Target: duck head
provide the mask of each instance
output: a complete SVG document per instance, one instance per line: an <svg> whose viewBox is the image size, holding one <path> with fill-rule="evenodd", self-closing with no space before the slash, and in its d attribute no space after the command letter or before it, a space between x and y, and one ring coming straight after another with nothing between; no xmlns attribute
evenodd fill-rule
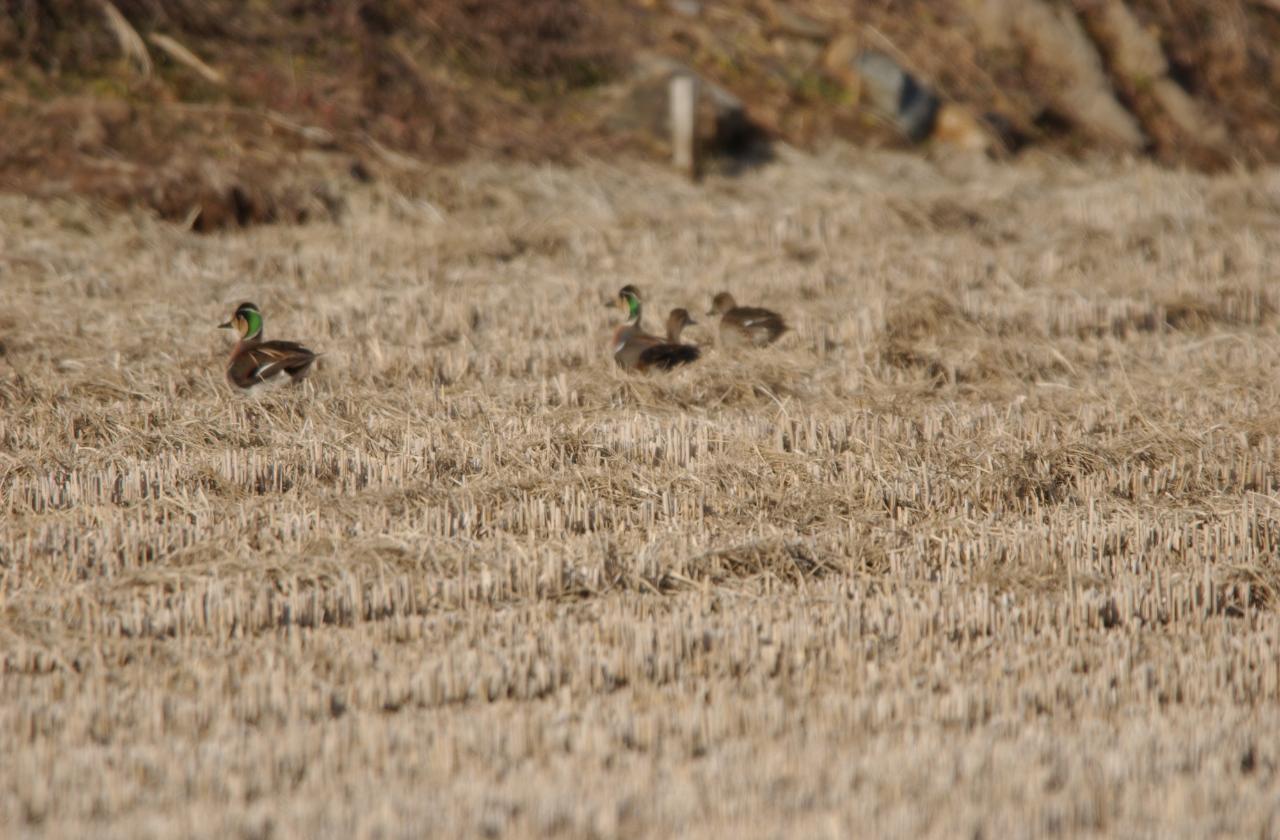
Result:
<svg viewBox="0 0 1280 840"><path fill-rule="evenodd" d="M638 323L641 315L641 295L639 290L636 286L629 284L621 288L618 293L618 300L626 315L627 323Z"/></svg>
<svg viewBox="0 0 1280 840"><path fill-rule="evenodd" d="M676 308L671 310L668 316L666 326L669 339L673 341L678 341L681 333L684 328L688 326L696 325L697 323L685 308Z"/></svg>
<svg viewBox="0 0 1280 840"><path fill-rule="evenodd" d="M262 317L256 305L252 303L246 302L239 305L230 320L219 325L219 328L235 329L242 341L261 338L263 327Z"/></svg>
<svg viewBox="0 0 1280 840"><path fill-rule="evenodd" d="M735 299L729 292L720 292L713 299L711 308L707 315L713 315L725 313L733 309L737 306Z"/></svg>

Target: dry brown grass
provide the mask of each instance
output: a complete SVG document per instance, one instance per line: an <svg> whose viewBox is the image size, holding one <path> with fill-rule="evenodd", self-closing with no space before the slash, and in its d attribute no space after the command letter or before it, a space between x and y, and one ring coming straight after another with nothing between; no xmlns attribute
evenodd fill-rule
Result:
<svg viewBox="0 0 1280 840"><path fill-rule="evenodd" d="M772 836L1273 835L1280 822L1280 560L1276 255L1280 245L1280 173L1199 177L1140 167L1091 169L1050 159L1002 169L839 151L693 187L657 170L590 165L578 170L469 165L406 195L376 186L351 196L344 221L207 237L85 206L0 198L0 762L0 822L9 836L726 836ZM679 304L700 312L720 287L782 311L795 328L775 349L732 357L716 351L673 376L624 376L608 360L606 297L625 281L642 286L658 312ZM268 332L327 352L314 378L298 391L245 401L222 383L226 336L212 328L243 298L264 308Z"/></svg>

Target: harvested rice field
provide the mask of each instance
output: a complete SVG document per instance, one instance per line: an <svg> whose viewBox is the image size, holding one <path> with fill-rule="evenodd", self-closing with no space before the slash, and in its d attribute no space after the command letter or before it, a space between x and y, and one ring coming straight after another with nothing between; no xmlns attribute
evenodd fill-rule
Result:
<svg viewBox="0 0 1280 840"><path fill-rule="evenodd" d="M935 161L839 148L692 185L654 167L589 163L574 169L473 163L435 173L413 189L352 185L340 220L202 236L144 216L11 196L0 198L0 819L5 837L765 837L1280 836L1280 170L1201 177L1139 164ZM244 300L261 307L267 337L297 340L323 354L305 382L255 397L234 393L223 377L234 336L215 328ZM667 374L620 372L610 358L622 284L642 289L651 330L677 305L701 321L685 333L704 356ZM792 329L767 349L726 349L706 313L713 293L781 311Z"/></svg>

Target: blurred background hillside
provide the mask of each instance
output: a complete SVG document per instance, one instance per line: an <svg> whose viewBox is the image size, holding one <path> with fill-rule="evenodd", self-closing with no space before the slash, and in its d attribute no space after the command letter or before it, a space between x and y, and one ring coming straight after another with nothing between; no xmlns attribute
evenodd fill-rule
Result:
<svg viewBox="0 0 1280 840"><path fill-rule="evenodd" d="M1043 148L1059 153L1149 156L1167 165L1209 170L1274 161L1280 151L1280 0L863 0L859 2L742 0L193 0L3 0L0 14L0 189L39 195L83 195L115 205L143 205L200 231L270 221L303 221L340 212L344 183L389 179L408 184L437 164L478 156L569 162L583 157L666 156L666 81L673 72L694 72L704 83L704 150L721 163L760 159L777 142L808 149L839 139L861 145L913 145L929 155L952 147L1000 158Z"/></svg>

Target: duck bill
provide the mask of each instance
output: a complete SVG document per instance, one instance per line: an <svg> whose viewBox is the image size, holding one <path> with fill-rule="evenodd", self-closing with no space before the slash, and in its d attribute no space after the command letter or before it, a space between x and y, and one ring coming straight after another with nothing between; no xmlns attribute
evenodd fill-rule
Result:
<svg viewBox="0 0 1280 840"><path fill-rule="evenodd" d="M232 321L228 321L218 325L218 329L229 329L233 327Z"/></svg>

